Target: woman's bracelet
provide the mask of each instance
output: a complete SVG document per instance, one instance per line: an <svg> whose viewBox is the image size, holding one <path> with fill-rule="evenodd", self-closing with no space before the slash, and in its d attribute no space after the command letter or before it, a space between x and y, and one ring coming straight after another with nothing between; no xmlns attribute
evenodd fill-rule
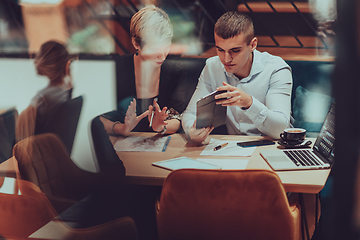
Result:
<svg viewBox="0 0 360 240"><path fill-rule="evenodd" d="M164 129L159 133L164 134L165 134L167 129L166 126L167 125L164 125Z"/></svg>
<svg viewBox="0 0 360 240"><path fill-rule="evenodd" d="M113 123L111 130L112 130L112 134L115 135L117 134L114 132L114 128L116 124L120 123L121 122L117 121Z"/></svg>

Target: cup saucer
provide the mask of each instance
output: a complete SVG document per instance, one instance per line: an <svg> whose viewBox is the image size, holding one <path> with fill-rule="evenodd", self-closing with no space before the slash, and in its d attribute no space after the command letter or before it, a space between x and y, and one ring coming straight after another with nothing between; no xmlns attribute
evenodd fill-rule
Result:
<svg viewBox="0 0 360 240"><path fill-rule="evenodd" d="M285 141L281 139L278 142L278 144L286 148L297 148L310 147L310 146L312 142L309 140L305 140L307 139L293 143L290 143Z"/></svg>

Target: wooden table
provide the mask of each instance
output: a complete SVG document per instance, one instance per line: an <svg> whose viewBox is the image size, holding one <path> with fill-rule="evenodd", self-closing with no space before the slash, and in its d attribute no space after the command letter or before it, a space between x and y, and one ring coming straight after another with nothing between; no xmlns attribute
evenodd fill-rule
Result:
<svg viewBox="0 0 360 240"><path fill-rule="evenodd" d="M196 159L207 158L220 158L215 156L200 156L206 145L198 145L188 142L184 134L173 134L166 151L162 152L117 152L119 158L123 161L126 171L126 182L130 184L162 185L165 179L171 171L157 167L151 165L154 162L184 156ZM280 178L286 191L288 192L317 193L323 188L330 172L330 169L314 170L280 171L276 171ZM265 169L272 170L266 162L259 154L260 150L267 149L280 149L282 147L277 144L273 145L257 147L251 157L220 157L236 161L238 159L249 159L246 169ZM226 140L234 140L241 141L262 139L262 137L254 136L224 135L210 135L207 141L211 138ZM131 136L154 136L154 133L132 133ZM117 138L110 135L110 139L114 144ZM313 143L316 139L311 139Z"/></svg>
<svg viewBox="0 0 360 240"><path fill-rule="evenodd" d="M218 159L218 156L201 156L200 154L204 149L206 145L200 145L188 142L184 134L173 134L165 152L116 152L123 162L126 170L126 183L131 184L160 185L161 186L168 175L171 171L163 169L158 167L152 166L153 162L184 156L197 159L206 158L211 158ZM279 176L287 192L295 192L315 194L319 192L325 184L331 169L319 170L279 171L276 172ZM220 157L223 158L237 160L249 160L246 169L271 169L259 153L261 149L276 149L281 147L278 144L274 145L257 147L251 157ZM29 238L40 238L56 236L65 236L69 230L60 222L55 219L47 224L31 235ZM211 135L208 139L213 138L224 140L232 140L241 141L262 139L262 137L248 136L222 135ZM131 133L131 136L141 136L150 137L156 135L153 133ZM118 138L110 135L110 141L114 144ZM5 167L10 169L14 169L9 160ZM311 211L312 208L306 207L307 211ZM310 220L314 215L308 215ZM314 139L310 139L314 142Z"/></svg>

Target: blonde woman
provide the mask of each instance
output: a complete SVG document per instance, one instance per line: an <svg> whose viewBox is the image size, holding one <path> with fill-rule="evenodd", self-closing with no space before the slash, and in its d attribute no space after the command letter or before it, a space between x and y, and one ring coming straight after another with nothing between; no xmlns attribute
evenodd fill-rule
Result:
<svg viewBox="0 0 360 240"><path fill-rule="evenodd" d="M107 132L111 134L116 134L127 135L132 131L152 131L167 134L175 133L180 128L180 113L185 110L186 105L185 100L185 80L184 75L181 69L166 59L169 53L173 31L168 15L162 10L154 6L148 6L140 10L132 17L130 27L131 40L136 52L135 54L121 56L117 54L114 57L116 61L118 110L107 114L100 118L104 125Z"/></svg>

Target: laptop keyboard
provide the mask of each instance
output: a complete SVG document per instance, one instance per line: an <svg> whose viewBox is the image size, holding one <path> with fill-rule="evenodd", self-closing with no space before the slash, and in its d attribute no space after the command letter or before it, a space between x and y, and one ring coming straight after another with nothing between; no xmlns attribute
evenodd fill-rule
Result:
<svg viewBox="0 0 360 240"><path fill-rule="evenodd" d="M293 161L296 166L317 166L324 165L321 163L315 158L310 150L287 150L283 152Z"/></svg>

